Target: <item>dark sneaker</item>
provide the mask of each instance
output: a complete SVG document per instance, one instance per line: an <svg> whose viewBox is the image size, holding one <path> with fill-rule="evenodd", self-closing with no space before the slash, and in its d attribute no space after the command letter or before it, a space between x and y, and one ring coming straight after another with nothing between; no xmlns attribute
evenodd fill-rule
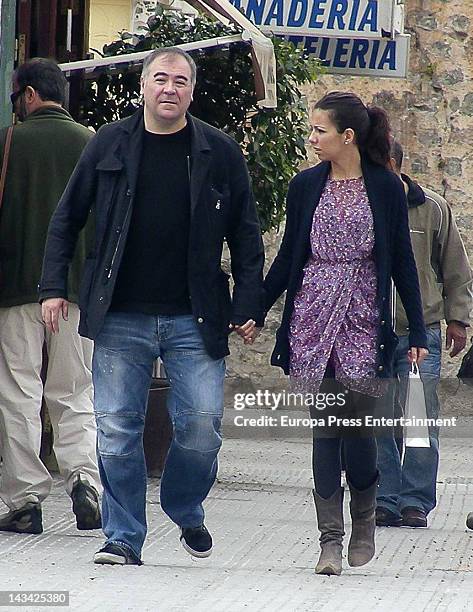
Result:
<svg viewBox="0 0 473 612"><path fill-rule="evenodd" d="M114 543L106 543L94 556L94 563L97 564L124 565L136 565L140 566L143 564L141 560L132 553L127 547Z"/></svg>
<svg viewBox="0 0 473 612"><path fill-rule="evenodd" d="M402 518L398 515L386 508L382 507L376 507L376 526L388 527L392 526L394 527L398 527L402 526L403 522Z"/></svg>
<svg viewBox="0 0 473 612"><path fill-rule="evenodd" d="M21 533L39 534L43 532L42 517L42 512L40 503L29 502L21 508L17 510L12 510L0 518L0 531L5 531Z"/></svg>
<svg viewBox="0 0 473 612"><path fill-rule="evenodd" d="M98 494L96 490L86 482L82 481L80 476L74 485L71 493L71 497L73 504L72 509L76 517L77 529L82 530L101 529L101 518L99 500Z"/></svg>
<svg viewBox="0 0 473 612"><path fill-rule="evenodd" d="M427 519L425 511L423 509L415 507L406 507L401 511L403 526L412 527L419 527L423 528L427 527Z"/></svg>
<svg viewBox="0 0 473 612"><path fill-rule="evenodd" d="M209 556L212 552L212 538L204 524L196 528L181 528L181 533L180 540L185 550L194 557L204 558Z"/></svg>

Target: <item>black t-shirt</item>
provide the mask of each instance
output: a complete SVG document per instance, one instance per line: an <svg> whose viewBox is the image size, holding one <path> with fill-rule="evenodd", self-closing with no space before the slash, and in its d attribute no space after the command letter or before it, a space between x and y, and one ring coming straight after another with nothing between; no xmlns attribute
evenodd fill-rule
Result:
<svg viewBox="0 0 473 612"><path fill-rule="evenodd" d="M187 124L182 130L172 134L155 134L145 131L139 172L129 232L115 287L111 310L129 312L141 312L147 314L177 315L191 313L187 276L187 264L190 218L190 128Z"/></svg>

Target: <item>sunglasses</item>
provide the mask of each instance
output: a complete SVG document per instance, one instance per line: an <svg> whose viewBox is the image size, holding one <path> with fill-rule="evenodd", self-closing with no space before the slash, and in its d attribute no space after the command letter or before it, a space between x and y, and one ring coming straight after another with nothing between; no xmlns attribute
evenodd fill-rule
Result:
<svg viewBox="0 0 473 612"><path fill-rule="evenodd" d="M12 93L10 96L11 104L14 105L19 98L26 90L27 86L25 86L23 87L17 91Z"/></svg>

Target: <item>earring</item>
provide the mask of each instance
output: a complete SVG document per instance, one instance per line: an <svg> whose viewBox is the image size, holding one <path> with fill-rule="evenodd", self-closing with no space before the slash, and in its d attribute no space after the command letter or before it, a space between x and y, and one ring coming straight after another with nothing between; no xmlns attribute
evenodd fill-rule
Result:
<svg viewBox="0 0 473 612"><path fill-rule="evenodd" d="M347 140L343 143L346 145L350 144L348 140Z"/></svg>

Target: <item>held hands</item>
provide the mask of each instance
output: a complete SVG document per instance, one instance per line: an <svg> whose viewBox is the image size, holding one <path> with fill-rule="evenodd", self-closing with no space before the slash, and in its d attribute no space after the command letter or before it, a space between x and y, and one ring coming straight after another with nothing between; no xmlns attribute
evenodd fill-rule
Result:
<svg viewBox="0 0 473 612"><path fill-rule="evenodd" d="M408 351L408 357L409 363L416 362L419 366L424 359L429 353L427 349L422 347L411 347Z"/></svg>
<svg viewBox="0 0 473 612"><path fill-rule="evenodd" d="M460 353L465 347L467 338L466 328L462 325L456 321L449 321L446 332L446 348L448 351L451 347L450 357L453 357Z"/></svg>
<svg viewBox="0 0 473 612"><path fill-rule="evenodd" d="M261 331L262 327L256 327L255 320L250 319L242 325L236 325L231 323L230 326L231 331L235 331L239 336L243 338L244 344L253 344L255 339L256 339Z"/></svg>
<svg viewBox="0 0 473 612"><path fill-rule="evenodd" d="M53 334L59 332L59 317L61 313L63 318L67 322L68 316L68 306L69 304L67 300L63 298L50 298L42 301L42 318L48 330Z"/></svg>

